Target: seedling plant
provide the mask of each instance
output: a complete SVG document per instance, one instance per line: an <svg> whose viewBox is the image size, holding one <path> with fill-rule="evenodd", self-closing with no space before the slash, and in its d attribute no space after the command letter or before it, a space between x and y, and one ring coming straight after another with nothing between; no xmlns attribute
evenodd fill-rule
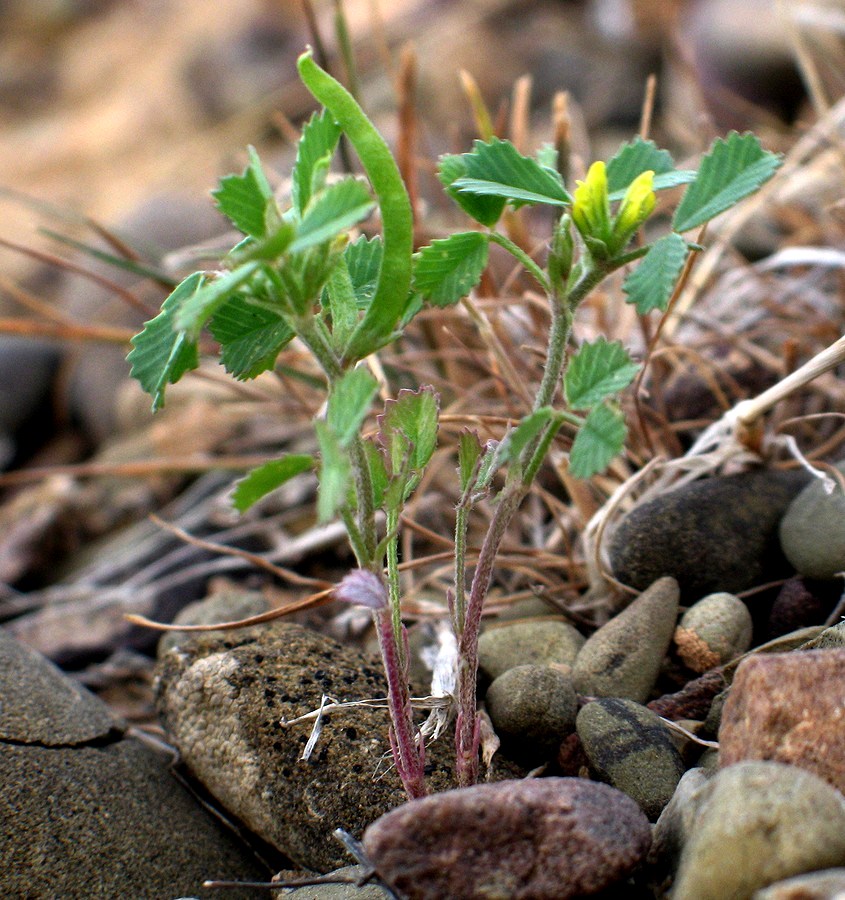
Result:
<svg viewBox="0 0 845 900"><path fill-rule="evenodd" d="M457 647L454 696L457 781L463 787L477 781L479 764L479 722L476 706L477 647L482 613L500 545L561 427L575 433L568 456L569 474L582 480L602 471L624 447L627 427L617 399L640 368L621 343L601 337L573 348L573 321L579 306L611 273L627 268L622 290L640 315L665 311L689 253L697 248L685 236L756 190L778 169L779 157L763 150L755 135L734 133L715 141L695 171L676 168L670 153L641 138L624 144L608 163L596 161L570 194L548 145L529 158L504 139L477 140L469 153L441 157L438 174L446 192L474 224L414 252L412 209L403 180L387 145L350 93L315 63L309 50L297 61L301 79L322 107L303 128L291 177L290 206L281 206L253 149L244 173L223 178L213 194L217 205L242 235L217 271L198 271L181 282L134 340L129 357L133 375L153 398L153 411L163 407L166 387L199 365L198 341L206 326L219 344L220 362L234 378L245 381L273 368L283 348L296 337L309 351L325 379L325 413L313 421L318 454L287 454L248 473L234 488L233 503L242 512L296 475L313 470L318 480L317 516L323 521L341 518L358 565L338 586L337 597L372 608L387 678L391 745L397 771L410 799L425 795L425 744L414 718L408 687L409 649L402 619L398 548L402 511L421 481L437 443L439 399L432 386L402 391L384 404L375 436L363 428L380 386L365 360L398 338L423 307L450 307L474 290L486 268L491 243L506 249L530 275L548 299L550 318L544 371L531 408L500 440L483 443L475 431L464 429L458 441L453 585L446 598ZM547 206L556 212L544 266L496 229L507 207ZM663 236L633 242L656 209L656 192L682 186L686 189ZM489 497L494 509L473 570L468 564L468 530L474 506ZM330 176L330 165L342 134L357 154L367 178ZM350 236L377 208L381 219L380 237Z"/></svg>

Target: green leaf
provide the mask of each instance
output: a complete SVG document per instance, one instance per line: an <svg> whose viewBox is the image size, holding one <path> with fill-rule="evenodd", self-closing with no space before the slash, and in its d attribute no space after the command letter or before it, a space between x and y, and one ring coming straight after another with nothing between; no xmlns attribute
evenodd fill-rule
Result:
<svg viewBox="0 0 845 900"><path fill-rule="evenodd" d="M317 509L319 522L323 523L332 519L340 508L346 503L351 475L351 464L348 452L342 447L336 434L324 420L317 420L314 424L320 450L320 465Z"/></svg>
<svg viewBox="0 0 845 900"><path fill-rule="evenodd" d="M373 398L378 389L378 382L366 368L360 367L345 373L334 385L328 401L327 421L329 427L336 436L341 447L346 448L356 434L367 414Z"/></svg>
<svg viewBox="0 0 845 900"><path fill-rule="evenodd" d="M329 240L368 216L375 205L366 184L354 178L346 178L327 187L314 197L306 210L298 227L295 239L289 248L289 252L294 253Z"/></svg>
<svg viewBox="0 0 845 900"><path fill-rule="evenodd" d="M231 175L221 179L217 190L212 192L217 208L243 233L259 239L264 238L267 233L268 206L275 205L273 194L262 168L260 161L254 148L249 147L250 162L241 175Z"/></svg>
<svg viewBox="0 0 845 900"><path fill-rule="evenodd" d="M153 319L145 323L143 330L131 340L132 349L126 358L131 365L130 373L153 398L152 408L154 412L164 406L166 384L175 384L184 373L198 367L199 361L197 346L183 331L176 328L174 321L182 305L202 290L204 278L201 272L189 276L179 284L163 303L160 313Z"/></svg>
<svg viewBox="0 0 845 900"><path fill-rule="evenodd" d="M483 452L483 448L480 441L477 432L466 429L461 431L459 438L458 455L458 469L461 492L465 492L476 474L478 463Z"/></svg>
<svg viewBox="0 0 845 900"><path fill-rule="evenodd" d="M386 470L384 456L381 450L374 441L369 439L363 441L364 448L370 473L373 497L373 508L378 510L382 507L386 490L390 481Z"/></svg>
<svg viewBox="0 0 845 900"><path fill-rule="evenodd" d="M383 255L383 244L379 235L369 239L362 235L353 243L348 244L344 251L344 256L355 295L358 309L366 309L370 304L375 293Z"/></svg>
<svg viewBox="0 0 845 900"><path fill-rule="evenodd" d="M242 513L268 494L295 476L313 469L315 461L312 456L305 454L291 454L276 460L270 461L252 470L242 479L236 482L232 495L233 506Z"/></svg>
<svg viewBox="0 0 845 900"><path fill-rule="evenodd" d="M515 429L508 433L501 443L499 457L501 461L513 463L517 461L524 448L539 435L555 415L554 410L550 407L546 406L529 414L522 419Z"/></svg>
<svg viewBox="0 0 845 900"><path fill-rule="evenodd" d="M570 452L570 472L575 478L585 479L604 470L623 448L627 430L621 411L603 403L592 408L578 431Z"/></svg>
<svg viewBox="0 0 845 900"><path fill-rule="evenodd" d="M681 233L701 225L733 206L739 201L753 193L764 183L771 178L781 164L781 156L763 150L757 137L749 132L742 135L732 131L726 139L717 139L702 159L697 178L687 189L674 215L673 229Z"/></svg>
<svg viewBox="0 0 845 900"><path fill-rule="evenodd" d="M613 158L608 161L606 170L609 192L624 192L634 179L645 171L653 171L655 175L674 171L674 160L669 152L658 148L654 142L637 137L633 141L623 143Z"/></svg>
<svg viewBox="0 0 845 900"><path fill-rule="evenodd" d="M509 141L493 138L490 142L475 141L473 152L463 155L466 165L466 175L452 182L452 187L461 193L480 194L484 196L495 196L520 203L544 203L558 206L571 204L571 198L565 189L559 175L530 157L522 156Z"/></svg>
<svg viewBox="0 0 845 900"><path fill-rule="evenodd" d="M304 214L315 188L319 191L328 168L328 162L333 154L339 138L341 130L327 110L318 113L314 113L302 129L302 134L297 147L296 159L292 173L292 185L291 189L293 205L300 217Z"/></svg>
<svg viewBox="0 0 845 900"><path fill-rule="evenodd" d="M469 293L478 282L487 264L490 242L485 234L473 231L453 234L444 239L436 240L416 253L412 288L435 306L442 307L454 304Z"/></svg>
<svg viewBox="0 0 845 900"><path fill-rule="evenodd" d="M626 277L623 283L623 290L627 295L626 302L635 305L639 314L644 315L653 309L665 310L673 292L686 259L688 248L686 243L680 235L672 233L657 240L633 272Z"/></svg>
<svg viewBox="0 0 845 900"><path fill-rule="evenodd" d="M451 185L459 179L467 176L468 167L464 156L456 155L445 155L440 158L438 169L438 176L447 193L471 218L488 227L492 227L499 220L506 204L505 199L495 196L476 195L468 193L462 193Z"/></svg>
<svg viewBox="0 0 845 900"><path fill-rule="evenodd" d="M294 331L284 317L263 306L259 306L237 294L217 311L209 323L212 336L221 344L221 360L226 370L240 381L254 378L263 372L272 369L279 353L293 338Z"/></svg>
<svg viewBox="0 0 845 900"><path fill-rule="evenodd" d="M436 447L439 398L432 387L425 386L416 391L401 389L396 399L386 401L384 413L379 418L379 441L386 450L390 474L397 475L406 463L409 471L422 472Z"/></svg>
<svg viewBox="0 0 845 900"><path fill-rule="evenodd" d="M176 310L175 329L187 332L195 340L205 323L217 310L240 290L241 286L259 270L261 263L257 261L250 261L219 275L213 281L206 281Z"/></svg>
<svg viewBox="0 0 845 900"><path fill-rule="evenodd" d="M591 343L584 343L570 360L564 378L564 389L567 402L571 409L580 410L589 409L629 385L640 366L633 362L621 342L609 342L602 336L595 341Z"/></svg>

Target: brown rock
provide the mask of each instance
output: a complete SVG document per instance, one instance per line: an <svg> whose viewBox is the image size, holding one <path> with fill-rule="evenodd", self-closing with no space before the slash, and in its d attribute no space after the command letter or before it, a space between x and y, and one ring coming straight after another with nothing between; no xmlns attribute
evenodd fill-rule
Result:
<svg viewBox="0 0 845 900"><path fill-rule="evenodd" d="M814 773L841 791L845 791L845 707L842 700L842 686L845 682L845 650L830 649L749 657L739 665L723 711L719 733L720 766L724 767L743 760L773 760L797 766Z"/></svg>
<svg viewBox="0 0 845 900"><path fill-rule="evenodd" d="M407 900L441 900L445 898L512 898L516 900L560 900L594 894L625 877L643 859L651 840L648 822L632 799L606 785L573 778L546 778L529 780L508 781L449 791L405 804L377 820L364 834L364 849L381 877Z"/></svg>

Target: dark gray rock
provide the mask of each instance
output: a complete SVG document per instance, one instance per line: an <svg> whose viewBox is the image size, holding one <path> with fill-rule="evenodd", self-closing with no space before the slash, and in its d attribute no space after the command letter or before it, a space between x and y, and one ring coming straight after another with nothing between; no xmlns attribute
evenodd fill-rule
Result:
<svg viewBox="0 0 845 900"><path fill-rule="evenodd" d="M162 722L185 763L220 802L250 828L301 866L325 872L349 862L344 850L331 834L339 826L359 839L368 824L406 799L390 757L387 710L357 707L334 710L324 716L320 737L308 761L300 759L313 727L313 719L286 726L282 723L318 709L325 694L340 702L384 698L387 689L379 658L348 648L327 637L297 625L281 623L272 629L257 627L230 632L221 637L195 635L161 657L157 672L157 700ZM432 791L453 787L453 743L447 735L426 749L427 774Z"/></svg>
<svg viewBox="0 0 845 900"><path fill-rule="evenodd" d="M819 778L796 767L768 761L738 763L721 770L697 793L698 808L682 851L678 875L672 895L673 900L723 900L727 898L751 898L755 891L788 877L815 870L845 865L845 797Z"/></svg>
<svg viewBox="0 0 845 900"><path fill-rule="evenodd" d="M655 582L627 607L595 632L578 653L573 670L573 681L578 692L585 695L628 698L642 703L647 699L655 683L674 630L678 612L679 594L677 582L672 577L664 577Z"/></svg>
<svg viewBox="0 0 845 900"><path fill-rule="evenodd" d="M635 800L650 820L656 820L672 797L685 768L682 758L668 730L655 713L634 701L616 698L604 698L585 704L577 715L577 731L593 771L602 780L622 791Z"/></svg>
<svg viewBox="0 0 845 900"><path fill-rule="evenodd" d="M670 575L678 580L683 602L691 603L708 594L719 591L739 592L756 584L767 582L784 573L786 564L779 546L777 531L781 517L809 476L803 472L755 471L750 473L697 480L635 508L622 522L612 538L609 553L613 573L621 582L642 590L660 577Z"/></svg>
<svg viewBox="0 0 845 900"><path fill-rule="evenodd" d="M831 579L838 573L845 570L845 493L837 483L829 494L820 479L813 479L790 504L780 524L780 542L786 557L799 573L810 578ZM840 473L845 473L845 460L835 464Z"/></svg>
<svg viewBox="0 0 845 900"><path fill-rule="evenodd" d="M613 885L629 874L646 854L651 840L647 819L631 799L607 785L575 778L541 778L481 785L442 793L403 805L372 824L364 835L364 849L383 879L407 900L442 900L446 898L522 898L536 900L560 900L591 895Z"/></svg>
<svg viewBox="0 0 845 900"><path fill-rule="evenodd" d="M522 665L509 669L493 681L486 694L485 704L497 734L501 738L504 750L519 760L535 764L548 760L566 737L574 731L578 702L570 675L551 666Z"/></svg>
<svg viewBox="0 0 845 900"><path fill-rule="evenodd" d="M478 649L480 670L492 680L511 668L526 664L571 666L585 641L584 637L570 624L559 621L528 621L489 628L480 635Z"/></svg>

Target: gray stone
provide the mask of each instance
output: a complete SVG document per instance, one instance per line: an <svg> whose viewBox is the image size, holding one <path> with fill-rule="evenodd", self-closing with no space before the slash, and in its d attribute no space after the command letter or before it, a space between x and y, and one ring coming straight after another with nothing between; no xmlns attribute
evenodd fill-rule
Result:
<svg viewBox="0 0 845 900"><path fill-rule="evenodd" d="M806 473L788 473L773 471L756 471L738 475L713 477L692 482L636 508L623 520L612 539L609 552L613 573L622 582L641 590L662 576L671 575L679 582L683 602L689 603L716 591L738 592L757 584L771 580L781 574L784 564L777 537L778 524L788 505L807 480Z"/></svg>
<svg viewBox="0 0 845 900"><path fill-rule="evenodd" d="M301 866L325 872L349 862L345 852L331 834L339 826L359 839L368 824L406 798L390 757L387 710L354 706L325 713L320 736L308 761L301 758L315 722L311 719L288 725L282 723L317 710L326 695L340 702L384 698L387 689L379 658L350 649L327 637L297 625L282 623L273 628L255 627L230 632L222 637L195 635L160 658L156 683L158 709L166 731L186 764L219 801L250 828ZM453 744L447 735L427 747L425 766L432 791L453 787Z"/></svg>
<svg viewBox="0 0 845 900"><path fill-rule="evenodd" d="M841 900L845 895L845 867L814 872L809 874L796 876L776 883L754 894L753 900Z"/></svg>
<svg viewBox="0 0 845 900"><path fill-rule="evenodd" d="M650 820L656 820L671 798L684 771L684 764L668 730L655 713L634 701L616 698L604 698L585 704L577 715L577 731L592 769L599 778L615 787L634 799Z"/></svg>
<svg viewBox="0 0 845 900"><path fill-rule="evenodd" d="M751 643L753 627L751 615L746 605L734 595L726 592L718 592L704 597L692 606L683 614L673 637L680 657L689 668L699 673L726 663L747 651Z"/></svg>
<svg viewBox="0 0 845 900"><path fill-rule="evenodd" d="M122 727L105 705L90 693L67 678L57 666L11 637L0 628L0 741L47 746L71 746L118 736Z"/></svg>
<svg viewBox="0 0 845 900"><path fill-rule="evenodd" d="M661 871L674 872L679 862L681 851L689 836L697 812L701 789L707 784L715 770L708 770L702 767L696 767L686 771L681 778L671 799L661 813L653 829L653 839L649 854L649 863Z"/></svg>
<svg viewBox="0 0 845 900"><path fill-rule="evenodd" d="M521 665L508 670L493 681L485 696L485 704L497 734L501 738L504 750L520 760L538 764L549 759L557 749L564 738L574 731L578 702L570 675L551 666Z"/></svg>
<svg viewBox="0 0 845 900"><path fill-rule="evenodd" d="M832 493L828 494L822 481L816 478L802 490L789 506L780 524L780 540L783 551L790 562L800 574L812 578L829 579L845 569L845 493L837 482ZM845 473L845 460L835 464L840 473Z"/></svg>
<svg viewBox="0 0 845 900"><path fill-rule="evenodd" d="M672 896L673 900L723 900L728 897L744 900L752 897L755 891L788 877L810 871L845 865L845 797L816 776L795 767L775 762L740 762L719 771L698 793L698 809L682 852L678 875Z"/></svg>
<svg viewBox="0 0 845 900"><path fill-rule="evenodd" d="M647 819L631 799L607 785L575 778L541 778L481 785L446 792L402 805L372 824L364 835L364 849L383 879L407 900L442 900L446 898L531 898L535 900L561 900L595 894L626 877L644 857L651 841Z"/></svg>
<svg viewBox="0 0 845 900"><path fill-rule="evenodd" d="M678 611L679 593L677 581L670 577L664 577L655 582L625 609L596 631L587 641L578 654L573 669L574 684L580 694L608 697L621 697L643 702L647 699L654 685L675 628Z"/></svg>
<svg viewBox="0 0 845 900"><path fill-rule="evenodd" d="M480 635L478 649L480 670L491 679L495 679L504 672L513 667L526 664L571 666L585 641L584 637L570 624L558 621L539 621L535 622L518 622L498 627L489 628Z"/></svg>

